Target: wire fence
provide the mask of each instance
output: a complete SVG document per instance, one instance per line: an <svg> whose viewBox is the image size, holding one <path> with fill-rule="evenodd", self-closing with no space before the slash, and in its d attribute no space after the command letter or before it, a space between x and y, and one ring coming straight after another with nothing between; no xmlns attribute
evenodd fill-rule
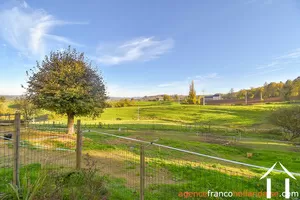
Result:
<svg viewBox="0 0 300 200"><path fill-rule="evenodd" d="M107 177L112 182L116 190L110 191L111 195L111 199L138 199L139 195L140 185L140 160L139 151L140 145L137 143L129 141L121 141L117 140L110 143L109 138L106 144L102 143L98 143L90 140L89 138L98 138L97 134L90 134L89 137L85 137L83 140L83 160L92 160L95 164L101 175ZM82 168L88 168L87 164L83 162ZM122 194L118 194L121 190Z"/></svg>
<svg viewBox="0 0 300 200"><path fill-rule="evenodd" d="M255 133L259 134L261 133L278 132L279 135L282 131L281 129L275 129L277 128L271 129L256 128L242 127L224 127L217 124L209 123L204 123L182 124L159 124L155 123L143 124L138 124L140 123L134 124L118 123L112 124L99 122L97 123L83 124L84 127L89 128L96 128L94 127L105 129L113 129L136 130L167 130L165 131L171 130L188 132L211 133L233 134L246 133Z"/></svg>
<svg viewBox="0 0 300 200"><path fill-rule="evenodd" d="M1 179L0 184L0 194L8 190L8 184L18 185L26 179L32 179L33 182L41 172L41 170L45 170L56 171L71 167L75 168L75 158L76 136L64 134L61 134L61 129L53 128L41 129L34 125L32 126L24 123L20 124L21 120L17 123L15 118L13 124L4 122L4 125L0 123L0 175Z"/></svg>
<svg viewBox="0 0 300 200"><path fill-rule="evenodd" d="M0 126L0 176L2 180L0 182L0 191L4 190L6 184L12 181L12 177L13 159L13 152L12 145L13 147L12 138L14 127L5 125L6 126Z"/></svg>
<svg viewBox="0 0 300 200"><path fill-rule="evenodd" d="M230 136L249 133L260 134L272 133L273 135L277 132L277 135L281 135L283 130L278 128L266 128L244 127L225 127L218 124L210 123L196 123L188 124L184 123L180 124L156 123L140 123L128 124L123 122L115 123L96 122L94 123L82 123L82 127L86 129L91 128L97 128L109 130L120 130L118 129L127 130L152 130L171 131L188 132L211 133L217 133L223 135L232 135ZM60 121L48 121L48 118L41 121L35 120L34 123L38 125L43 125L61 127L66 127L66 124Z"/></svg>
<svg viewBox="0 0 300 200"><path fill-rule="evenodd" d="M68 169L88 169L92 166L96 166L101 176L105 177L110 190L110 199L138 199L142 200L187 199L212 198L229 199L223 194L232 195L233 199L239 198L244 199L254 199L258 197L265 197L266 182L260 179L261 175L266 172L267 168L210 156L194 152L187 145L185 149L176 148L176 144L172 146L161 145L155 141L151 142L145 141L141 138L133 138L127 137L128 129L121 127L116 127L118 135L104 132L103 127L98 124L86 125L79 121L75 126L77 135L66 134L66 125L55 122L49 122L22 124L18 117L14 117L14 124L0 125L0 194L6 190L9 183L18 185L21 179L35 180L40 170L58 171ZM239 135L228 136L224 135L217 136L207 133L193 132L205 142L224 145L239 141ZM278 173L274 178L274 191L284 191L283 176ZM300 184L296 182L291 182L291 191L298 191L300 196Z"/></svg>
<svg viewBox="0 0 300 200"><path fill-rule="evenodd" d="M99 167L103 170L104 174L123 180L125 186L131 190L126 190L126 195L132 195L137 199L167 199L197 199L201 198L205 199L218 197L220 199L228 199L229 196L224 196L225 194L232 195L233 199L239 198L244 199L266 198L266 182L259 178L269 169L267 168L228 160L211 156L202 155L198 153L169 146L161 145L153 142L149 142L138 139L126 137L126 132L116 135L95 130L86 130L83 134L85 138L93 139L93 143L84 141L85 150L94 149L92 157L100 163ZM284 180L281 175L276 175L273 182L277 182L273 190L278 192L273 195L275 199L280 199L280 191L284 191ZM300 194L299 188L300 184L294 181L290 191L296 191Z"/></svg>

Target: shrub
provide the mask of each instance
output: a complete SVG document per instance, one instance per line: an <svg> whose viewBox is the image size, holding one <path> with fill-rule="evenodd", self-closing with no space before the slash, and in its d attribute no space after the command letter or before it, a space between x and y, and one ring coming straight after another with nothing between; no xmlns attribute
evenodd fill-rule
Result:
<svg viewBox="0 0 300 200"><path fill-rule="evenodd" d="M283 135L286 140L292 140L297 138L300 137L300 106L292 106L294 107L281 108L273 112L272 113L269 118L269 120L272 124L277 126L283 128L284 132L284 135Z"/></svg>

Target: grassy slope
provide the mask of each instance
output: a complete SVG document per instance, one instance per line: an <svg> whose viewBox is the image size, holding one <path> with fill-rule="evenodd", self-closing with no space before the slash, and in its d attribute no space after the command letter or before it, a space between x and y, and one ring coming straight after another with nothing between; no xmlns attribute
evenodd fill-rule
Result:
<svg viewBox="0 0 300 200"><path fill-rule="evenodd" d="M193 191L205 191L209 190L220 191L240 191L244 190L253 191L265 191L265 181L259 181L258 179L263 172L244 168L236 165L230 165L196 156L192 156L187 154L171 150L164 150L151 146L146 146L146 158L154 158L154 160L147 160L147 168L146 168L148 180L150 176L155 175L154 181L160 185L152 184L147 186L146 195L148 199L176 199L178 192ZM120 132L112 130L108 132L150 141L159 138L159 143L211 155L269 167L278 161L282 162L289 170L297 172L300 161L298 157L299 148L296 148L290 145L273 142L269 144L269 140L262 137L258 140L253 139L243 140L239 143L233 143L225 146L223 142L207 141L194 133L187 133L172 131L167 132L165 131L132 131ZM98 153L102 152L104 155L111 151L128 150L122 155L131 155L128 148L133 146L138 148L138 144L128 143L126 141L110 137L100 135L95 132L84 132L84 152ZM136 194L128 188L124 187L124 183L109 178L106 185L112 199L136 199ZM105 165L113 167L117 165L124 174L138 176L135 172L139 169L139 165L127 168L125 164L129 160L123 160L123 164L118 163L113 158L112 162L105 162ZM167 170L172 176L166 181L172 181L172 184L164 184L164 182L156 171L148 171L151 167L163 171ZM273 181L279 184L274 185L274 190L279 191L284 188L283 183L283 177L274 176ZM228 174L229 171L248 173L244 176L233 176ZM292 183L293 191L299 191L299 183ZM253 152L254 156L250 159L246 157L246 152ZM137 160L139 156L138 151L133 151ZM195 163L200 165L192 167L190 163ZM106 157L99 157L98 160L103 161ZM251 178L251 173L259 175ZM216 169L225 169L225 172ZM132 159L130 156L126 159ZM7 171L2 172L7 174Z"/></svg>
<svg viewBox="0 0 300 200"><path fill-rule="evenodd" d="M188 105L183 105L172 102L146 102L142 101L140 102L136 102L136 105L131 107L115 108L107 108L101 116L95 120L88 117L78 117L85 123L98 123L98 122L114 124L205 124L210 123L214 126L233 127L248 127L267 128L271 127L266 120L270 112L275 109L282 106L290 106L287 104L268 104L244 106L210 106ZM52 120L58 121L66 124L66 117L53 114L42 110L41 114L49 113ZM9 112L13 114L14 110L8 107L14 102L8 100L2 107L1 113ZM140 114L140 119L138 122L138 109Z"/></svg>
<svg viewBox="0 0 300 200"><path fill-rule="evenodd" d="M123 136L145 140L150 142L158 139L157 143L183 149L218 157L266 167L270 167L276 162L284 163L289 170L300 173L299 168L300 163L299 154L300 149L292 145L279 142L272 142L267 138L262 138L258 139L254 138L245 138L240 141L227 144L229 140L213 140L190 133L184 133L172 131L167 132L165 131L150 131L146 132L142 131L132 131L126 132L110 131L104 130L105 132L109 132L115 134L119 134ZM119 141L112 144L123 144L127 141L101 135L96 133L85 133L85 136L95 141L91 143L87 142L85 148L93 150L104 150L108 148L114 148L115 145L110 146L108 141L115 140ZM203 158L201 156L200 160L212 163L218 163L219 161ZM171 155L180 158L181 155L186 155L173 150ZM253 158L247 158L247 153L253 153ZM168 149L166 152L171 153ZM169 153L164 156L169 156ZM239 167L238 165L233 167Z"/></svg>
<svg viewBox="0 0 300 200"><path fill-rule="evenodd" d="M289 106L285 104L255 105L251 106L209 106L187 105L182 105L175 103L165 103L162 105L152 104L145 102L139 102L140 106L140 121L137 121L138 111L138 107L110 108L106 109L99 119L92 121L87 118L81 118L86 122L91 122L91 123L100 121L106 123L124 123L133 124L137 123L142 124L142 123L149 124L158 123L179 124L188 123L192 124L207 123L211 123L214 125L230 127L257 127L266 128L270 127L266 119L270 112L271 111L281 106ZM118 117L122 120L117 120Z"/></svg>
<svg viewBox="0 0 300 200"><path fill-rule="evenodd" d="M195 156L171 150L162 149L152 146L146 146L146 158L154 158L154 160L148 160L146 171L152 167L156 169L167 169L176 181L174 184L167 184L159 178L157 178L158 185L150 185L147 189L146 193L147 199L177 199L176 196L179 192L192 191L206 191L210 190L217 191L265 191L265 181L260 181L259 178L266 171L247 168L210 159ZM273 142L269 143L267 139L253 140L248 140L233 144L227 145L202 141L203 140L193 134L184 134L172 131L168 132L149 131L149 132L136 131L122 132L105 130L108 132L125 136L151 141L160 137L158 143L189 150L210 155L268 167L279 161L285 165L288 169L295 172L299 172L299 168L300 160L298 159L299 149L290 145ZM120 149L126 150L129 146L136 146L137 144L107 136L100 135L94 132L85 133L85 137L92 140L86 143L84 151L94 150L108 152ZM282 191L284 188L284 176L279 176L275 175L272 180L277 183L274 186L273 191ZM299 183L293 182L292 187L292 191L299 191ZM245 173L245 176L236 176L228 175L228 172L235 174ZM248 151L254 153L252 158L245 157ZM192 167L189 162L200 164L200 167ZM251 176L252 172L257 175ZM151 170L149 176L153 175ZM138 158L138 151L135 156ZM223 168L225 171L218 171Z"/></svg>

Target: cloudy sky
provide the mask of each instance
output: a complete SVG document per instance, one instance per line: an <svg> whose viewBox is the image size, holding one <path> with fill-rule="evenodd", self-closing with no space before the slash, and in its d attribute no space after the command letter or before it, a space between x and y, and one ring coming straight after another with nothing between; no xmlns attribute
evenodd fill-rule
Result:
<svg viewBox="0 0 300 200"><path fill-rule="evenodd" d="M52 50L61 50L70 45L85 53L101 71L105 79L110 96L141 96L159 94L187 94L189 81L194 80L198 93L204 91L206 93L227 92L232 88L236 90L261 85L265 82L277 81L295 78L300 75L300 1L294 0L233 0L229 1L211 0L207 1L191 0L187 1L173 0L154 0L150 1L130 0L125 1L115 0L106 1L92 0L53 0L49 1L31 0L4 0L0 5L0 94L19 94L23 92L20 85L26 83L26 72Z"/></svg>

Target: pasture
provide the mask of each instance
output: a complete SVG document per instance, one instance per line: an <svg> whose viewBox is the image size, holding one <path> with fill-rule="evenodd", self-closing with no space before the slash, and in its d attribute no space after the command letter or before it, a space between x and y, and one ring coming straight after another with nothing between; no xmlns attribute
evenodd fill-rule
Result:
<svg viewBox="0 0 300 200"><path fill-rule="evenodd" d="M258 180L267 171L265 170L224 161L223 159L269 168L276 162L280 162L289 170L296 173L300 173L299 168L300 161L299 156L300 149L298 140L291 142L283 141L280 130L268 123L268 117L273 110L290 104L267 104L243 106L201 106L181 105L176 103L156 102L137 102L135 106L119 108L107 108L99 118L95 119L81 117L83 133L83 150L85 163L82 167L91 172L91 162L97 171L95 184L103 186L103 195L112 199L138 199L140 184L140 163L141 143L101 134L106 133L155 143L219 158L215 159L191 154L175 150L162 148L148 144L144 149L145 165L145 199L185 199L178 194L182 192L233 191L241 192L246 190L256 192L265 191L266 187L265 181ZM52 114L51 121L44 123L34 123L30 126L36 131L28 131L20 138L23 142L21 151L23 167L21 171L21 176L25 175L24 171L30 170L34 174L44 168L61 168L62 173L68 176L69 172L75 164L74 155L74 150L76 146L76 137L64 134L65 122L65 117ZM79 188L85 172L81 175L76 173L69 180L64 193L68 198L74 188ZM273 173L272 177L277 184L273 187L274 191L283 192L285 174ZM3 144L3 154L12 154L11 146ZM294 180L290 190L299 192L300 184ZM9 167L0 173L4 174L11 170ZM51 185L54 180L49 179ZM38 179L34 175L32 179ZM2 188L6 187L2 182ZM242 199L254 199L248 197ZM65 155L72 156L67 158Z"/></svg>
<svg viewBox="0 0 300 200"><path fill-rule="evenodd" d="M110 136L101 134L106 133L147 141L208 155L269 168L276 162L282 162L290 171L299 173L300 160L298 158L300 148L294 145L280 141L271 141L264 133L261 138L245 137L241 139L226 135L212 134L198 134L194 132L147 130L149 131L125 130L109 130L90 127L83 127L83 144L84 162L83 168L90 171L92 164L97 170L97 179L101 180L98 184L102 185L107 192L106 196L110 199L138 199L140 183L140 143ZM171 199L185 199L179 197L180 192L205 192L209 190L216 191L246 191L256 192L265 191L265 182L258 179L264 174L265 170L240 165L172 150L150 145L145 145L145 199L157 200L166 198ZM22 138L27 142L22 149L26 149L29 159L23 158L24 166L21 170L21 175L25 176L25 171L29 171L33 179L37 179L36 173L51 166L53 172L56 166L61 166L60 173L53 173L58 176L67 176L72 173L68 183L65 195L68 199L72 188L79 188L84 174L73 174L72 165L76 162L65 155L70 156L74 155L71 150L75 148L76 137L66 136L59 127L40 125L34 127L36 131L31 131ZM273 181L277 183L274 187L274 191L283 192L285 174L272 173ZM292 191L299 191L300 184L294 180L292 184ZM252 157L247 157L247 153L252 153ZM50 183L55 180L49 179ZM10 171L7 169L2 173ZM249 197L244 199L254 199Z"/></svg>
<svg viewBox="0 0 300 200"><path fill-rule="evenodd" d="M245 128L275 128L269 124L267 119L271 112L272 111L280 107L286 106L290 106L290 104L281 103L265 104L259 104L244 106L213 106L191 105L184 105L173 102L138 102L137 100L135 106L116 108L106 108L99 118L93 119L86 117L80 117L84 122L88 124L101 122L105 124L167 124L171 125L194 124L210 124L213 126L222 127ZM55 115L52 119L58 122L65 122L65 117Z"/></svg>
<svg viewBox="0 0 300 200"><path fill-rule="evenodd" d="M264 167L269 168L276 162L282 162L290 171L299 173L299 167L300 161L298 157L300 148L294 145L280 141L271 141L266 137L259 138L251 137L240 140L236 140L231 137L215 135L204 135L193 133L186 133L174 131L137 131L133 130L123 131L118 130L96 129L91 129L83 134L86 139L84 151L99 163L100 168L104 174L109 174L113 177L123 179L126 187L134 191L138 188L139 178L139 144L135 142L100 134L103 133L109 133L150 142L153 141L156 143L190 151ZM162 199L167 196L170 199L182 199L177 196L180 192L189 191L206 191L210 190L219 191L265 191L265 181L258 180L265 172L265 170L239 165L204 157L188 154L173 150L155 147L147 144L145 148L146 164L146 193L147 199ZM276 173L271 176L278 182L274 187L274 191L282 191L285 186L281 183L285 176ZM293 181L293 191L299 191L299 183ZM247 153L251 153L252 157L247 157Z"/></svg>

